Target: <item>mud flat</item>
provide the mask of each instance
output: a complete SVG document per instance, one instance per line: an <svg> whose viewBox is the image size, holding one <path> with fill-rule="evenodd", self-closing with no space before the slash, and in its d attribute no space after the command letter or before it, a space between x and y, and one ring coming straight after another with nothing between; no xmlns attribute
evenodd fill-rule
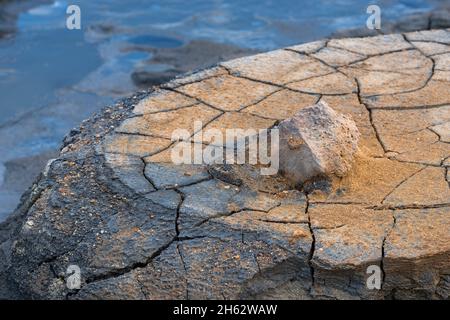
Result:
<svg viewBox="0 0 450 320"><path fill-rule="evenodd" d="M86 24L86 32L78 38L74 33L73 38L63 34L59 36L52 34L42 37L34 36L25 41L19 36L34 29L23 30L16 26L19 14L35 6L50 5L35 8L50 12L35 21L36 15L30 17L37 26L46 25L46 21L52 21L57 16L66 14L61 8L61 2L43 1L23 1L5 0L0 2L0 37L11 38L10 43L16 44L5 51L5 57L13 58L18 50L33 42L41 44L17 61L29 61L40 55L49 59L47 52L55 41L49 39L65 39L66 52L71 52L73 60L85 61L74 66L73 81L54 89L37 84L51 84L61 77L61 70L67 70L55 64L50 70L33 69L32 65L3 66L0 71L0 80L5 82L3 93L5 119L0 124L0 204L0 221L4 221L17 207L20 197L49 160L57 154L61 139L65 133L105 105L111 104L116 99L130 95L140 88L145 89L165 82L180 74L212 65L218 62L256 53L241 42L233 45L218 43L225 39L215 37L209 41L192 39L184 42L170 33L159 36L148 34L139 27L133 27L133 16L128 17L128 22L123 25L115 25L103 20ZM425 29L446 28L450 26L450 17L448 5L442 4L430 11L409 16L401 16L399 21L389 21L389 8L383 8L383 18L380 30L368 30L362 20L360 29L345 30L335 33L332 38L376 35ZM282 39L286 36L293 42L301 42L328 36L320 27L311 29L308 21L290 25L276 19L267 22L278 30L274 39L270 28L264 34L270 37L264 40L273 46L284 46ZM16 75L26 74L32 70L34 75L47 75L34 80L30 77L16 78ZM84 46L70 47L76 41L82 41ZM82 7L91 12L87 0ZM326 24L334 25L331 18ZM21 68L26 72L17 71L16 67ZM8 82L15 77L17 82ZM55 27L49 23L49 30ZM8 118L15 113L14 119ZM29 94L22 95L27 90Z"/></svg>
<svg viewBox="0 0 450 320"><path fill-rule="evenodd" d="M38 180L23 197L21 205L0 229L1 283L4 297L72 299L223 299L244 298L323 299L401 299L413 298L448 299L450 292L450 129L450 29L360 38L348 38L314 42L221 63L213 68L178 78L149 92L144 92L104 109L66 136L62 150L56 159L49 162ZM334 184L308 184L295 189L281 176L260 176L253 166L232 166L226 169L200 165L174 166L170 160L170 152L179 142L170 141L172 129L192 130L194 120L202 120L205 128L268 128L319 101L325 101L334 110L351 116L360 131L359 152L351 171ZM70 291L66 285L66 267L75 264L81 268L81 288ZM381 290L371 290L366 286L367 266L378 266L382 274Z"/></svg>

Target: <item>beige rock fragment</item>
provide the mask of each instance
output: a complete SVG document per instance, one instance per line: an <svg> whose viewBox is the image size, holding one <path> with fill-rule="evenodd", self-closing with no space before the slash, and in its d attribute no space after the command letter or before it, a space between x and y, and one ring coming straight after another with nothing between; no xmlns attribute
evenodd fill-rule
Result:
<svg viewBox="0 0 450 320"><path fill-rule="evenodd" d="M318 104L302 109L291 118L283 121L279 124L280 136L280 168L282 173L296 184L301 184L317 176L336 177L343 177L351 168L354 154L358 149L358 140L360 135L356 125L351 118L337 113L324 102L319 102Z"/></svg>

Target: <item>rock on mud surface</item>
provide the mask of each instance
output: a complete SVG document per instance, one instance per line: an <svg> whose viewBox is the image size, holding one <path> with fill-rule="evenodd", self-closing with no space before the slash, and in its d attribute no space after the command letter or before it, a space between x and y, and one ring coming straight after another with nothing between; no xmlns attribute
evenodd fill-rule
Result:
<svg viewBox="0 0 450 320"><path fill-rule="evenodd" d="M320 102L310 107L303 108L292 117L283 121L279 124L280 136L279 153L280 169L284 175L296 185L301 185L306 181L319 177L331 180L342 177L351 169L354 155L358 149L359 132L355 123L350 117L337 113L324 102Z"/></svg>
<svg viewBox="0 0 450 320"><path fill-rule="evenodd" d="M450 52L450 30L439 30L367 38L320 41L226 62L207 70L179 78L151 92L143 92L106 109L83 123L65 139L59 157L47 165L40 177L23 197L21 205L7 221L0 225L0 288L2 297L73 299L195 299L272 298L295 299L371 299L416 298L448 299L450 291L450 182L448 177L450 152L445 130L450 118L450 78L444 61ZM331 185L311 184L295 190L283 176L261 176L258 168L246 165L213 168L201 165L172 166L170 151L181 144L193 145L193 140L171 141L170 132L183 127L194 136L193 121L201 119L205 128L269 128L320 101L325 101L337 112L351 115L360 133L359 146L352 169ZM381 291L366 288L367 266L377 265L383 274ZM80 289L67 289L68 265L78 265L82 271Z"/></svg>

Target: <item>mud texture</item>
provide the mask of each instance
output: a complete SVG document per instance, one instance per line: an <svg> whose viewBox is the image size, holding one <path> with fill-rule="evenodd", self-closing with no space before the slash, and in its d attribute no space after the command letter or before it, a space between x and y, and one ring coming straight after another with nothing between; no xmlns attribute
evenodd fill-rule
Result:
<svg viewBox="0 0 450 320"><path fill-rule="evenodd" d="M446 29L372 37L319 41L225 62L213 68L179 78L149 92L144 92L105 109L70 132L57 159L50 161L38 180L23 197L21 206L0 228L0 279L3 297L55 299L250 299L257 298L310 299L448 299L450 292L450 152L448 124L450 120L450 31ZM202 120L204 128L268 128L319 101L325 101L338 112L351 115L360 133L359 152L350 172L334 184L311 183L295 190L282 176L260 176L257 168L247 165L238 166L172 165L169 152L180 144L193 144L192 140L170 141L173 129L186 128L194 138L193 120ZM378 265L382 274L382 290L369 290L366 285L367 266ZM68 290L66 268L73 263L81 268L81 289Z"/></svg>

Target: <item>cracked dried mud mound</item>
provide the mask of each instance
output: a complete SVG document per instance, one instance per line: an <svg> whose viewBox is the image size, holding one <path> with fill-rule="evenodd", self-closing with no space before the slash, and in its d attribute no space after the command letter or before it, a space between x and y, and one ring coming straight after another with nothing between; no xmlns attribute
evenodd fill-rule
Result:
<svg viewBox="0 0 450 320"><path fill-rule="evenodd" d="M320 41L226 62L214 68L180 78L150 92L141 94L110 107L83 123L66 137L60 156L49 164L39 179L22 199L22 204L11 218L0 227L0 278L3 297L74 299L120 298L127 299L230 299L234 298L335 299L386 299L417 298L448 299L450 292L450 188L449 184L450 148L450 30L439 30L366 38ZM182 142L171 142L172 129L186 128L193 136L193 120L201 120L205 128L267 128L322 99L338 112L351 115L361 133L359 153L351 171L334 185L310 184L296 191L280 176L259 176L259 169L249 166L176 166L170 163L170 150ZM81 290L68 290L65 285L66 270L69 264L78 264L83 272ZM365 284L368 265L378 265L383 272L382 290L368 290Z"/></svg>

